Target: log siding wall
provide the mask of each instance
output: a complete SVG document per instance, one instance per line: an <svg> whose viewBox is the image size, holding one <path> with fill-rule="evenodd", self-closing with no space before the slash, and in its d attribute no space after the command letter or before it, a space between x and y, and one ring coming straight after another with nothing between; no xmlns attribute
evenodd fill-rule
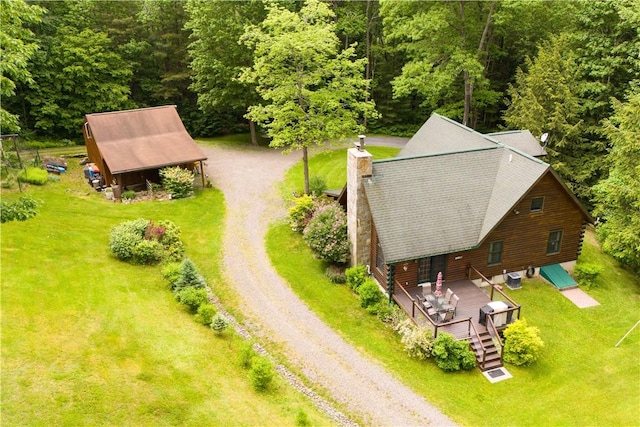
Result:
<svg viewBox="0 0 640 427"><path fill-rule="evenodd" d="M445 280L453 281L467 278L469 265L472 265L487 277L501 275L505 269L508 272L526 270L528 266L539 267L545 265L576 260L581 250L585 226L588 220L580 209L552 173L547 172L540 180L502 220L498 225L475 250L448 254ZM396 264L394 277L397 281L410 287L417 286L418 266L417 259ZM553 254L546 254L549 232L563 230L560 252ZM496 241L503 241L502 259L500 263L488 266L489 248L490 244ZM531 212L531 199L544 196L544 203L541 211ZM375 260L376 250L375 242L377 237L373 227L372 252L372 260ZM375 269L374 276L384 283L386 278L382 271ZM403 271L406 263L407 271Z"/></svg>

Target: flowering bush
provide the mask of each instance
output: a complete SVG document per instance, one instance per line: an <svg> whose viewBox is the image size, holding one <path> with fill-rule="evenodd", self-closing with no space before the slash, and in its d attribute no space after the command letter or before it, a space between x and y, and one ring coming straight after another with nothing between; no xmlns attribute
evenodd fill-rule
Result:
<svg viewBox="0 0 640 427"><path fill-rule="evenodd" d="M193 184L194 174L190 171L177 166L175 167L167 167L160 170L159 172L164 189L170 194L173 199L188 197L193 191Z"/></svg>
<svg viewBox="0 0 640 427"><path fill-rule="evenodd" d="M431 357L434 341L433 334L429 328L425 327L417 327L410 319L406 319L397 325L397 331L401 336L401 340L405 350L410 357L421 360L425 360Z"/></svg>
<svg viewBox="0 0 640 427"><path fill-rule="evenodd" d="M175 261L181 259L184 251L180 237L179 229L170 221L160 221L158 227L151 221L142 218L125 222L112 228L109 243L111 251L118 259L136 264L155 264L165 259Z"/></svg>
<svg viewBox="0 0 640 427"><path fill-rule="evenodd" d="M349 248L347 232L347 225L346 214L340 205L335 202L333 202L317 208L309 222L305 228L303 233L305 241L314 252L322 259L330 263L343 264L347 262L349 254Z"/></svg>

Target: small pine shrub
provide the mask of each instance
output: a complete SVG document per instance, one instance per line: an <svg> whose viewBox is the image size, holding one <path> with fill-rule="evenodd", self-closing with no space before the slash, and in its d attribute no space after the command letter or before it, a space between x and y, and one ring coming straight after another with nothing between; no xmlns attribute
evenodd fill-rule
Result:
<svg viewBox="0 0 640 427"><path fill-rule="evenodd" d="M322 196L327 189L327 185L326 181L323 177L317 176L312 176L309 181L309 191L311 195L318 197Z"/></svg>
<svg viewBox="0 0 640 427"><path fill-rule="evenodd" d="M359 288L360 307L367 308L375 305L384 300L384 294L380 290L377 284L372 280L374 279L367 278L363 284Z"/></svg>
<svg viewBox="0 0 640 427"><path fill-rule="evenodd" d="M206 325L211 325L214 317L217 312L217 308L212 304L204 302L197 309L195 316L195 320L199 323Z"/></svg>
<svg viewBox="0 0 640 427"><path fill-rule="evenodd" d="M38 211L37 210L41 203L30 196L24 195L14 202L6 202L4 201L0 202L0 222L3 223L15 220L20 221L24 221L36 216Z"/></svg>
<svg viewBox="0 0 640 427"><path fill-rule="evenodd" d="M48 173L46 170L36 167L30 167L25 170L21 170L18 175L18 181L36 185L44 185L48 180Z"/></svg>
<svg viewBox="0 0 640 427"><path fill-rule="evenodd" d="M252 359L252 362L250 372L251 379L255 390L261 392L265 391L269 388L274 376L274 371L271 363L265 356L257 356Z"/></svg>
<svg viewBox="0 0 640 427"><path fill-rule="evenodd" d="M193 191L193 185L194 175L191 171L175 166L177 167L169 167L161 169L159 173L162 181L162 185L167 192L175 199L183 198L189 196Z"/></svg>
<svg viewBox="0 0 640 427"><path fill-rule="evenodd" d="M349 253L349 246L347 232L346 214L340 205L335 202L331 202L316 209L312 217L303 232L304 240L315 253L322 259L330 263L337 264L343 264L348 261Z"/></svg>
<svg viewBox="0 0 640 427"><path fill-rule="evenodd" d="M199 307L208 301L208 294L206 289L189 286L182 288L174 294L177 301L187 306L194 313L196 313Z"/></svg>
<svg viewBox="0 0 640 427"><path fill-rule="evenodd" d="M303 195L294 199L294 206L290 208L288 212L290 225L292 230L297 232L302 233L313 213L314 207L314 200L312 196L307 195Z"/></svg>
<svg viewBox="0 0 640 427"><path fill-rule="evenodd" d="M440 333L433 343L432 355L438 367L447 372L459 371L461 369L468 370L473 369L476 365L475 355L470 349L467 341L458 341L451 335L447 333Z"/></svg>
<svg viewBox="0 0 640 427"><path fill-rule="evenodd" d="M505 329L503 334L505 339L503 357L505 362L518 366L529 366L537 360L544 345L543 341L539 336L539 330L535 327L528 327L525 319L519 319L512 323Z"/></svg>
<svg viewBox="0 0 640 427"><path fill-rule="evenodd" d="M346 278L346 282L350 289L357 293L359 288L364 282L368 276L366 266L362 265L359 265L346 269L345 274Z"/></svg>
<svg viewBox="0 0 640 427"><path fill-rule="evenodd" d="M135 264L148 265L153 265L159 263L163 258L164 250L161 244L154 240L148 240L142 239L133 249L132 259Z"/></svg>
<svg viewBox="0 0 640 427"><path fill-rule="evenodd" d="M599 276L603 269L601 266L595 264L587 263L577 263L574 268L574 272L578 279L579 285L587 289L591 288L596 282L597 277Z"/></svg>
<svg viewBox="0 0 640 427"><path fill-rule="evenodd" d="M218 312L214 316L210 326L217 334L222 334L229 326L229 321L222 313Z"/></svg>
<svg viewBox="0 0 640 427"><path fill-rule="evenodd" d="M178 291L183 288L188 287L204 288L206 285L204 278L200 274L197 268L193 262L188 258L181 263L180 274L176 282L175 281L174 291Z"/></svg>

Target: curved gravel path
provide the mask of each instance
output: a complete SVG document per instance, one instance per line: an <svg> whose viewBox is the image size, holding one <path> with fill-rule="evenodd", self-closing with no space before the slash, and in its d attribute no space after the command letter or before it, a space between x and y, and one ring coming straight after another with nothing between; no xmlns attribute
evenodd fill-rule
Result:
<svg viewBox="0 0 640 427"><path fill-rule="evenodd" d="M292 291L271 265L264 246L264 239L269 223L286 215L277 187L287 169L301 159L300 151L285 155L273 149L253 147L249 148L202 147L208 157L206 172L214 185L224 192L227 208L224 242L224 274L235 287L244 301L243 310L248 320L245 326L250 333L275 343L283 349L289 361L301 371L308 381L325 389L350 412L357 415L365 424L379 426L442 425L454 425L452 421L422 397L399 382L374 361L364 357L318 318ZM354 424L337 416L332 416L340 424ZM402 144L403 140L395 139L384 145ZM321 408L331 416L331 411ZM367 139L369 145L375 141Z"/></svg>

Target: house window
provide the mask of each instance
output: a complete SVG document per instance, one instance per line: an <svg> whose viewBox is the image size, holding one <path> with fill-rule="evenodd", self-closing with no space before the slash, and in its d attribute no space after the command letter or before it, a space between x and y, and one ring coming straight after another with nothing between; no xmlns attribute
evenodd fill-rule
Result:
<svg viewBox="0 0 640 427"><path fill-rule="evenodd" d="M418 283L422 283L429 282L430 276L431 265L430 258L422 258L418 260L418 275L417 279Z"/></svg>
<svg viewBox="0 0 640 427"><path fill-rule="evenodd" d="M534 197L531 201L531 206L530 211L533 212L540 212L543 210L544 198L545 197Z"/></svg>
<svg viewBox="0 0 640 427"><path fill-rule="evenodd" d="M550 232L547 247L547 254L552 254L559 253L560 251L561 244L563 232L562 230L558 230Z"/></svg>
<svg viewBox="0 0 640 427"><path fill-rule="evenodd" d="M376 266L380 271L384 271L385 266L384 257L382 250L381 243L380 245L379 239L376 244Z"/></svg>
<svg viewBox="0 0 640 427"><path fill-rule="evenodd" d="M488 265L497 264L501 262L503 247L503 241L497 241L489 243L489 248Z"/></svg>

